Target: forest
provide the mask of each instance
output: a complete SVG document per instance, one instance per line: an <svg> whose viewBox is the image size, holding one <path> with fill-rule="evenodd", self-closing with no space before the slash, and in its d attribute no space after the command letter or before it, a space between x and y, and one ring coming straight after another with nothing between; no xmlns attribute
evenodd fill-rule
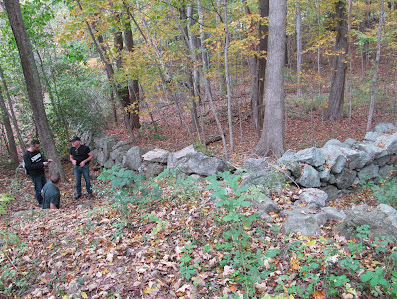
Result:
<svg viewBox="0 0 397 299"><path fill-rule="evenodd" d="M397 1L371 0L179 0L52 0L0 0L0 135L0 298L395 298L397 294L397 181L396 177L397 131L396 69ZM39 140L43 155L53 161L46 169L47 179L54 173L60 173L61 209L44 210L37 204L33 182L21 167L22 157L32 139ZM115 153L119 144L139 152L139 167L146 154L161 148L174 158L191 145L200 161L216 161L228 166L226 171L206 174L170 167L158 162L133 169L124 166L134 164ZM71 139L80 136L95 153L90 168L94 197L76 196L74 171L69 159ZM294 216L301 222L316 222L316 232L287 230L287 225ZM359 218L379 217L388 225L385 235L372 223L354 221ZM305 192L313 196L317 189L328 198L316 206L302 199ZM297 170L280 161L292 152ZM264 176L260 184L246 185L248 178ZM365 152L369 161L354 163L353 159ZM266 167L256 171L248 163L266 163ZM318 185L313 184L308 168L318 176ZM98 148L99 140L111 139L111 143ZM149 176L149 165L161 170ZM113 164L99 163L104 154ZM347 225L355 225L352 233L343 231ZM319 150L323 156L321 162L314 161ZM309 149L313 159L301 158ZM105 154L105 147L112 147L113 152ZM351 183L343 182L351 174Z"/></svg>

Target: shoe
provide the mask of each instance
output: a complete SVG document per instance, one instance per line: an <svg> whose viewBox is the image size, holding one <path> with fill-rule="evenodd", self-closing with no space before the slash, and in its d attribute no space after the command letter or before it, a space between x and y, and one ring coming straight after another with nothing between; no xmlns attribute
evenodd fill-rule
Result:
<svg viewBox="0 0 397 299"><path fill-rule="evenodd" d="M74 197L74 199L77 199L81 197L81 194L76 194Z"/></svg>
<svg viewBox="0 0 397 299"><path fill-rule="evenodd" d="M93 199L93 195L92 194L88 194L88 197L89 199Z"/></svg>

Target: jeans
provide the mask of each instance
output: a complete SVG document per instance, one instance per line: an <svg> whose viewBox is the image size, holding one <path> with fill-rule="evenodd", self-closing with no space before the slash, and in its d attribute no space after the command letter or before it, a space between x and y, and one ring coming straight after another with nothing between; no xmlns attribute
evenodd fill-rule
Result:
<svg viewBox="0 0 397 299"><path fill-rule="evenodd" d="M39 204L41 205L43 201L43 198L41 194L41 191L43 187L46 183L47 182L45 174L44 173L38 176L30 176L34 184L35 192L35 196Z"/></svg>
<svg viewBox="0 0 397 299"><path fill-rule="evenodd" d="M86 165L82 167L76 165L75 167L74 165L74 173L76 181L76 191L77 195L81 195L81 176L83 175L86 185L86 189L89 195L90 194L92 193L91 188L90 180L89 175L89 165Z"/></svg>

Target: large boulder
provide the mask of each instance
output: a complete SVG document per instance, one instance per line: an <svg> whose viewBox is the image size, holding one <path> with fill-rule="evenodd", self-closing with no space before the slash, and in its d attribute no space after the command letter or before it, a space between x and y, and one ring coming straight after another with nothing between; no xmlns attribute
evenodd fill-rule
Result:
<svg viewBox="0 0 397 299"><path fill-rule="evenodd" d="M172 153L168 156L168 160L167 164L168 168L176 168L183 172L187 174L198 174L202 176L210 176L218 172L226 171L229 167L225 162L220 159L216 157L209 157L198 151L192 145L186 148L185 148L178 152Z"/></svg>
<svg viewBox="0 0 397 299"><path fill-rule="evenodd" d="M341 173L345 166L346 166L347 160L340 148L340 147L331 144L326 146L327 147L323 147L323 151L325 156L326 161L328 164L332 173Z"/></svg>
<svg viewBox="0 0 397 299"><path fill-rule="evenodd" d="M142 164L142 156L145 152L146 151L142 148L138 146L133 146L135 147L130 148L125 154L123 158L122 165L122 167L128 168L132 170L138 171L138 170Z"/></svg>
<svg viewBox="0 0 397 299"><path fill-rule="evenodd" d="M347 217L337 228L340 234L348 238L352 238L357 236L357 228L367 225L369 226L368 232L371 239L377 237L379 238L383 236L388 237L396 242L397 236L396 218L392 216L395 215L393 210L384 206L379 209L364 204L358 206L351 210L346 213Z"/></svg>
<svg viewBox="0 0 397 299"><path fill-rule="evenodd" d="M306 188L308 189L303 189L301 194L299 196L300 201L309 203L313 203L319 206L323 207L326 205L326 201L328 198L328 196L326 192L322 190L314 188Z"/></svg>
<svg viewBox="0 0 397 299"><path fill-rule="evenodd" d="M254 172L258 171L265 170L268 165L269 165L270 161L271 160L267 157L263 157L265 158L261 158L257 159L251 158L245 161L244 165L244 169L248 171L252 171Z"/></svg>
<svg viewBox="0 0 397 299"><path fill-rule="evenodd" d="M304 187L309 187L307 188L316 187L321 187L320 176L316 169L309 165L305 165L303 169L302 176L297 179L297 183Z"/></svg>
<svg viewBox="0 0 397 299"><path fill-rule="evenodd" d="M151 163L157 163L166 164L169 156L170 152L162 149L156 148L142 155L143 160Z"/></svg>
<svg viewBox="0 0 397 299"><path fill-rule="evenodd" d="M381 133L389 131L396 131L397 129L397 127L390 123L380 123L375 126L374 131L377 132Z"/></svg>
<svg viewBox="0 0 397 299"><path fill-rule="evenodd" d="M380 148L384 149L390 154L396 154L397 152L397 133L396 133L392 135L382 135L376 139L375 145Z"/></svg>
<svg viewBox="0 0 397 299"><path fill-rule="evenodd" d="M110 154L111 159L113 159L117 165L121 163L126 152L131 148L130 144L126 141L120 141L112 147L112 150Z"/></svg>
<svg viewBox="0 0 397 299"><path fill-rule="evenodd" d="M335 175L336 181L336 186L340 189L346 189L351 187L354 183L357 177L357 172L353 170L350 170L346 168L339 174L337 174Z"/></svg>
<svg viewBox="0 0 397 299"><path fill-rule="evenodd" d="M307 163L315 167L322 165L325 163L325 156L323 151L324 150L313 147L311 148L303 149L295 154L296 160L294 161L302 163Z"/></svg>

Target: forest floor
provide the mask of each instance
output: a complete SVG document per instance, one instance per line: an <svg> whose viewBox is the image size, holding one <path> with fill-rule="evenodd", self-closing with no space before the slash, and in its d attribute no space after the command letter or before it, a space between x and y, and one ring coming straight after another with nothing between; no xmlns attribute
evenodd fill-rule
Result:
<svg viewBox="0 0 397 299"><path fill-rule="evenodd" d="M77 209L78 205L88 200L87 196L74 200L74 178L71 165L65 164L66 179L61 186L61 210L42 211L35 202L32 184L20 169L16 171L4 165L0 166L0 194L11 193L14 198L6 203L7 213L0 218L0 298L220 298L232 294L262 297L279 294L279 298L388 298L387 291L382 285L376 287L375 292L359 278L360 271L374 270L378 265L385 265L384 276L391 275L389 267L394 267L386 255L395 244L383 244L386 251L376 251L368 240L357 244L340 236L332 230L334 222L323 228L323 233L314 239L296 235L285 236L279 231L284 219L277 214L272 215L275 224L269 225L258 219L250 226L243 229L249 236L249 243L228 249L234 257L239 256L243 262L228 259L227 248L218 245L228 243L223 234L230 224L223 222L220 211L207 190L193 191L181 182L156 181L163 192L161 198L141 204L129 204L124 211L110 206L105 192L113 189L95 178L100 175L99 171L92 171L95 188L94 207ZM337 122L322 121L320 110L311 110L297 102L287 104L286 137L286 148L297 150L312 146L320 147L328 140L334 138L343 141L349 137L360 141L365 135L368 112L365 108L355 107L351 122L347 117ZM186 131L176 116L161 122L155 129L152 124L140 130L139 140L140 146L153 146L173 151L178 150L190 144ZM230 155L230 162L240 167L250 155L258 139L252 128L251 119L247 118L235 125L235 152ZM357 192L339 199L331 204L343 210L364 202L373 203L366 193ZM332 249L339 255L359 262L359 267L351 271L329 262L327 252ZM373 123L396 121L385 106L378 107ZM121 125L109 125L106 132L118 140L125 140L127 135ZM274 199L281 209L289 207L291 194L287 191ZM223 156L222 141L209 145L208 150ZM207 132L217 132L214 121L206 124ZM353 243L366 248L355 253L348 245ZM262 276L252 283L255 274L248 269L249 264ZM248 216L255 212L251 207L240 211ZM22 216L13 216L16 211L27 211ZM240 112L247 111L247 104L242 104ZM306 265L319 265L311 269ZM224 120L226 113L220 113ZM262 250L264 255L257 257Z"/></svg>

